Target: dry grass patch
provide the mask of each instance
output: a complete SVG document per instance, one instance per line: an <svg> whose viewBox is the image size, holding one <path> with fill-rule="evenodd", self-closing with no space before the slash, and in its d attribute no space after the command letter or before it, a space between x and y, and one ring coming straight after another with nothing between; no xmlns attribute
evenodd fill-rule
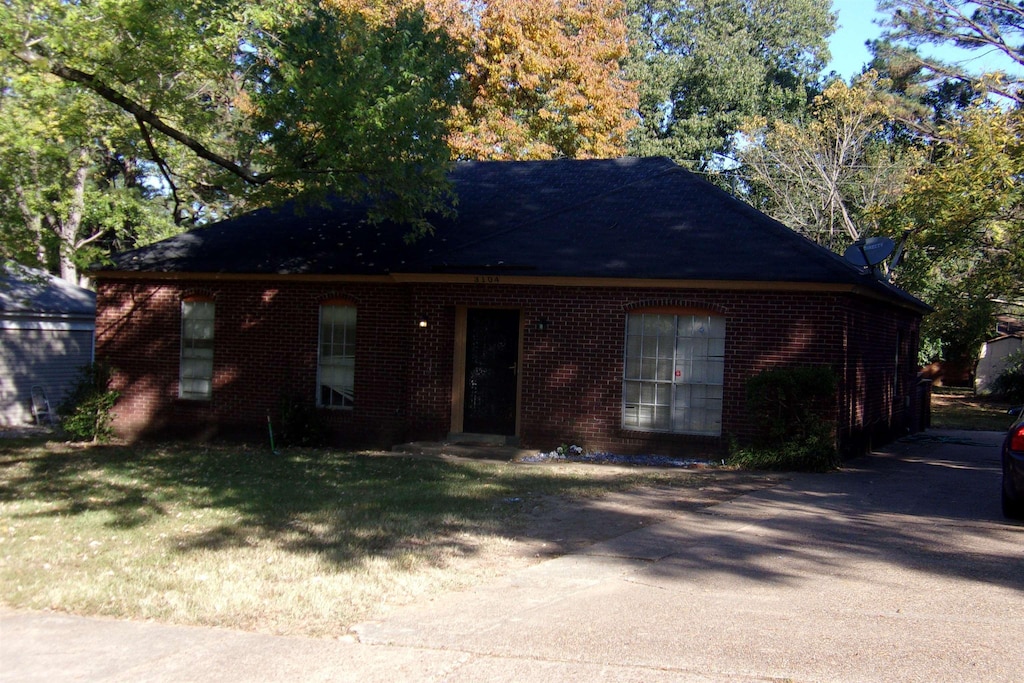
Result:
<svg viewBox="0 0 1024 683"><path fill-rule="evenodd" d="M563 530L536 522L553 501L580 501L645 486L690 490L705 504L729 495L699 493L717 473L673 472L576 467L527 466L490 462L448 462L322 451L287 451L279 457L248 448L170 445L145 447L105 446L76 447L57 443L0 441L0 600L8 606L293 634L340 635L353 623L442 590L461 587L530 562L519 539L525 532L535 532L526 547L559 547ZM600 522L605 531L643 522L623 512ZM769 477L721 472L743 487L768 485Z"/></svg>
<svg viewBox="0 0 1024 683"><path fill-rule="evenodd" d="M933 389L931 400L932 420L932 428L948 429L1006 431L1013 419L1006 412L1012 405L1004 400L975 396L972 390L948 387L938 387Z"/></svg>

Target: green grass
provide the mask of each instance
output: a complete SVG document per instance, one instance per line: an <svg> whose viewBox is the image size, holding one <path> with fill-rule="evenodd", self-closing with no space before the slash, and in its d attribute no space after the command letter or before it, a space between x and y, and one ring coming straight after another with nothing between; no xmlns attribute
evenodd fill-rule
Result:
<svg viewBox="0 0 1024 683"><path fill-rule="evenodd" d="M232 446L76 446L44 442L0 441L0 602L12 607L312 635L339 635L351 624L388 608L440 590L465 585L498 568L476 560L511 543L533 503L544 496L588 497L636 486L664 483L665 474L640 470L609 477L566 468L526 466L491 462L447 462L375 455L294 450L275 457L264 451ZM675 477L673 484L698 486L706 480L696 473L687 485Z"/></svg>
<svg viewBox="0 0 1024 683"><path fill-rule="evenodd" d="M1006 411L1012 404L1002 400L975 396L972 390L948 387L933 388L931 407L933 428L946 429L1005 431L1013 420Z"/></svg>

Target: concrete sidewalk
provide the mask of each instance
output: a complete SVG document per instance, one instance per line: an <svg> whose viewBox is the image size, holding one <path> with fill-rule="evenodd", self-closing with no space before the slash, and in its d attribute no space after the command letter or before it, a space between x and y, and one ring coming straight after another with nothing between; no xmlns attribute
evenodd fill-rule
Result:
<svg viewBox="0 0 1024 683"><path fill-rule="evenodd" d="M1004 522L998 514L998 434L933 432L853 462L842 473L797 476L785 484L695 513L679 513L670 520L588 548L586 552L551 560L484 585L396 611L384 621L357 625L354 639L318 640L16 612L0 612L0 678L5 681L288 681L497 681L875 681L1017 681L1024 669L1024 655L1015 638L1024 630L1024 527Z"/></svg>

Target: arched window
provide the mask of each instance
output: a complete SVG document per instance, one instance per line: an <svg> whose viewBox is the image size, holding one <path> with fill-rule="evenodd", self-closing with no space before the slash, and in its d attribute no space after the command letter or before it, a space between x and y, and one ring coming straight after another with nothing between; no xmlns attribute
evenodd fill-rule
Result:
<svg viewBox="0 0 1024 683"><path fill-rule="evenodd" d="M318 368L318 389L317 402L319 406L350 409L354 407L354 387L356 308L349 301L329 301L320 306L320 330Z"/></svg>
<svg viewBox="0 0 1024 683"><path fill-rule="evenodd" d="M721 435L725 345L725 317L707 313L658 309L633 312L628 315L623 385L623 427L627 429L715 436Z"/></svg>
<svg viewBox="0 0 1024 683"><path fill-rule="evenodd" d="M214 343L215 304L212 298L204 297L191 297L181 301L181 349L179 377L179 397L184 399L209 400L212 395Z"/></svg>

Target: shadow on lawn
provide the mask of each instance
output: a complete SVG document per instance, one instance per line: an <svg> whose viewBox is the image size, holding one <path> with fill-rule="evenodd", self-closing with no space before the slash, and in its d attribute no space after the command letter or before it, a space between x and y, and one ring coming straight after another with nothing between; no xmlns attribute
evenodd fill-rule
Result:
<svg viewBox="0 0 1024 683"><path fill-rule="evenodd" d="M147 493L148 486L133 482L117 482L104 474L112 466L124 469L119 463L131 461L131 454L123 449L100 446L84 448L62 448L60 452L48 452L45 441L38 439L12 441L0 445L0 502L26 499L52 503L45 511L31 513L28 517L59 517L106 510L112 517L109 525L115 528L126 529L144 525L151 517L165 514L163 506Z"/></svg>
<svg viewBox="0 0 1024 683"><path fill-rule="evenodd" d="M147 448L103 447L28 455L25 448L0 443L0 501L29 498L51 501L44 514L56 517L101 509L109 513L111 527L132 528L182 506L229 511L231 521L175 540L182 553L268 543L289 552L319 554L341 566L391 552L429 553L448 549L467 556L476 550L461 540L458 533L469 530L508 537L518 535L526 510L543 496L573 493L581 513L610 524L641 513L622 508L609 512L585 495L608 489L608 482L517 466L296 451L277 456L237 447L168 446ZM1020 526L1004 522L998 510L999 460L995 434L978 432L969 437L933 436L903 441L880 453L849 462L841 473L796 476L792 484L758 491L729 506L708 511L749 533L720 532L689 517L684 526L665 524L645 531L647 543L661 544L672 560L655 564L650 571L671 576L741 576L760 583L783 585L800 579L789 567L841 578L848 566L861 566L865 559L899 568L1024 591L1024 573L1020 573ZM737 473L716 472L694 480L694 486L726 480ZM549 525L550 540L555 544L566 531Z"/></svg>
<svg viewBox="0 0 1024 683"><path fill-rule="evenodd" d="M535 469L490 463L458 463L408 458L292 450L276 455L241 446L152 445L139 447L113 446L77 447L0 441L0 502L30 499L48 503L30 516L63 517L101 511L109 515L108 528L133 529L174 511L210 509L227 512L219 517L231 519L196 533L184 533L171 540L181 552L241 547L270 543L287 552L319 554L340 566L396 551L429 554L444 550L469 555L476 549L458 538L464 531L514 537L520 513L531 501L547 495L595 493L609 489L608 480L590 481L577 475L562 477Z"/></svg>

